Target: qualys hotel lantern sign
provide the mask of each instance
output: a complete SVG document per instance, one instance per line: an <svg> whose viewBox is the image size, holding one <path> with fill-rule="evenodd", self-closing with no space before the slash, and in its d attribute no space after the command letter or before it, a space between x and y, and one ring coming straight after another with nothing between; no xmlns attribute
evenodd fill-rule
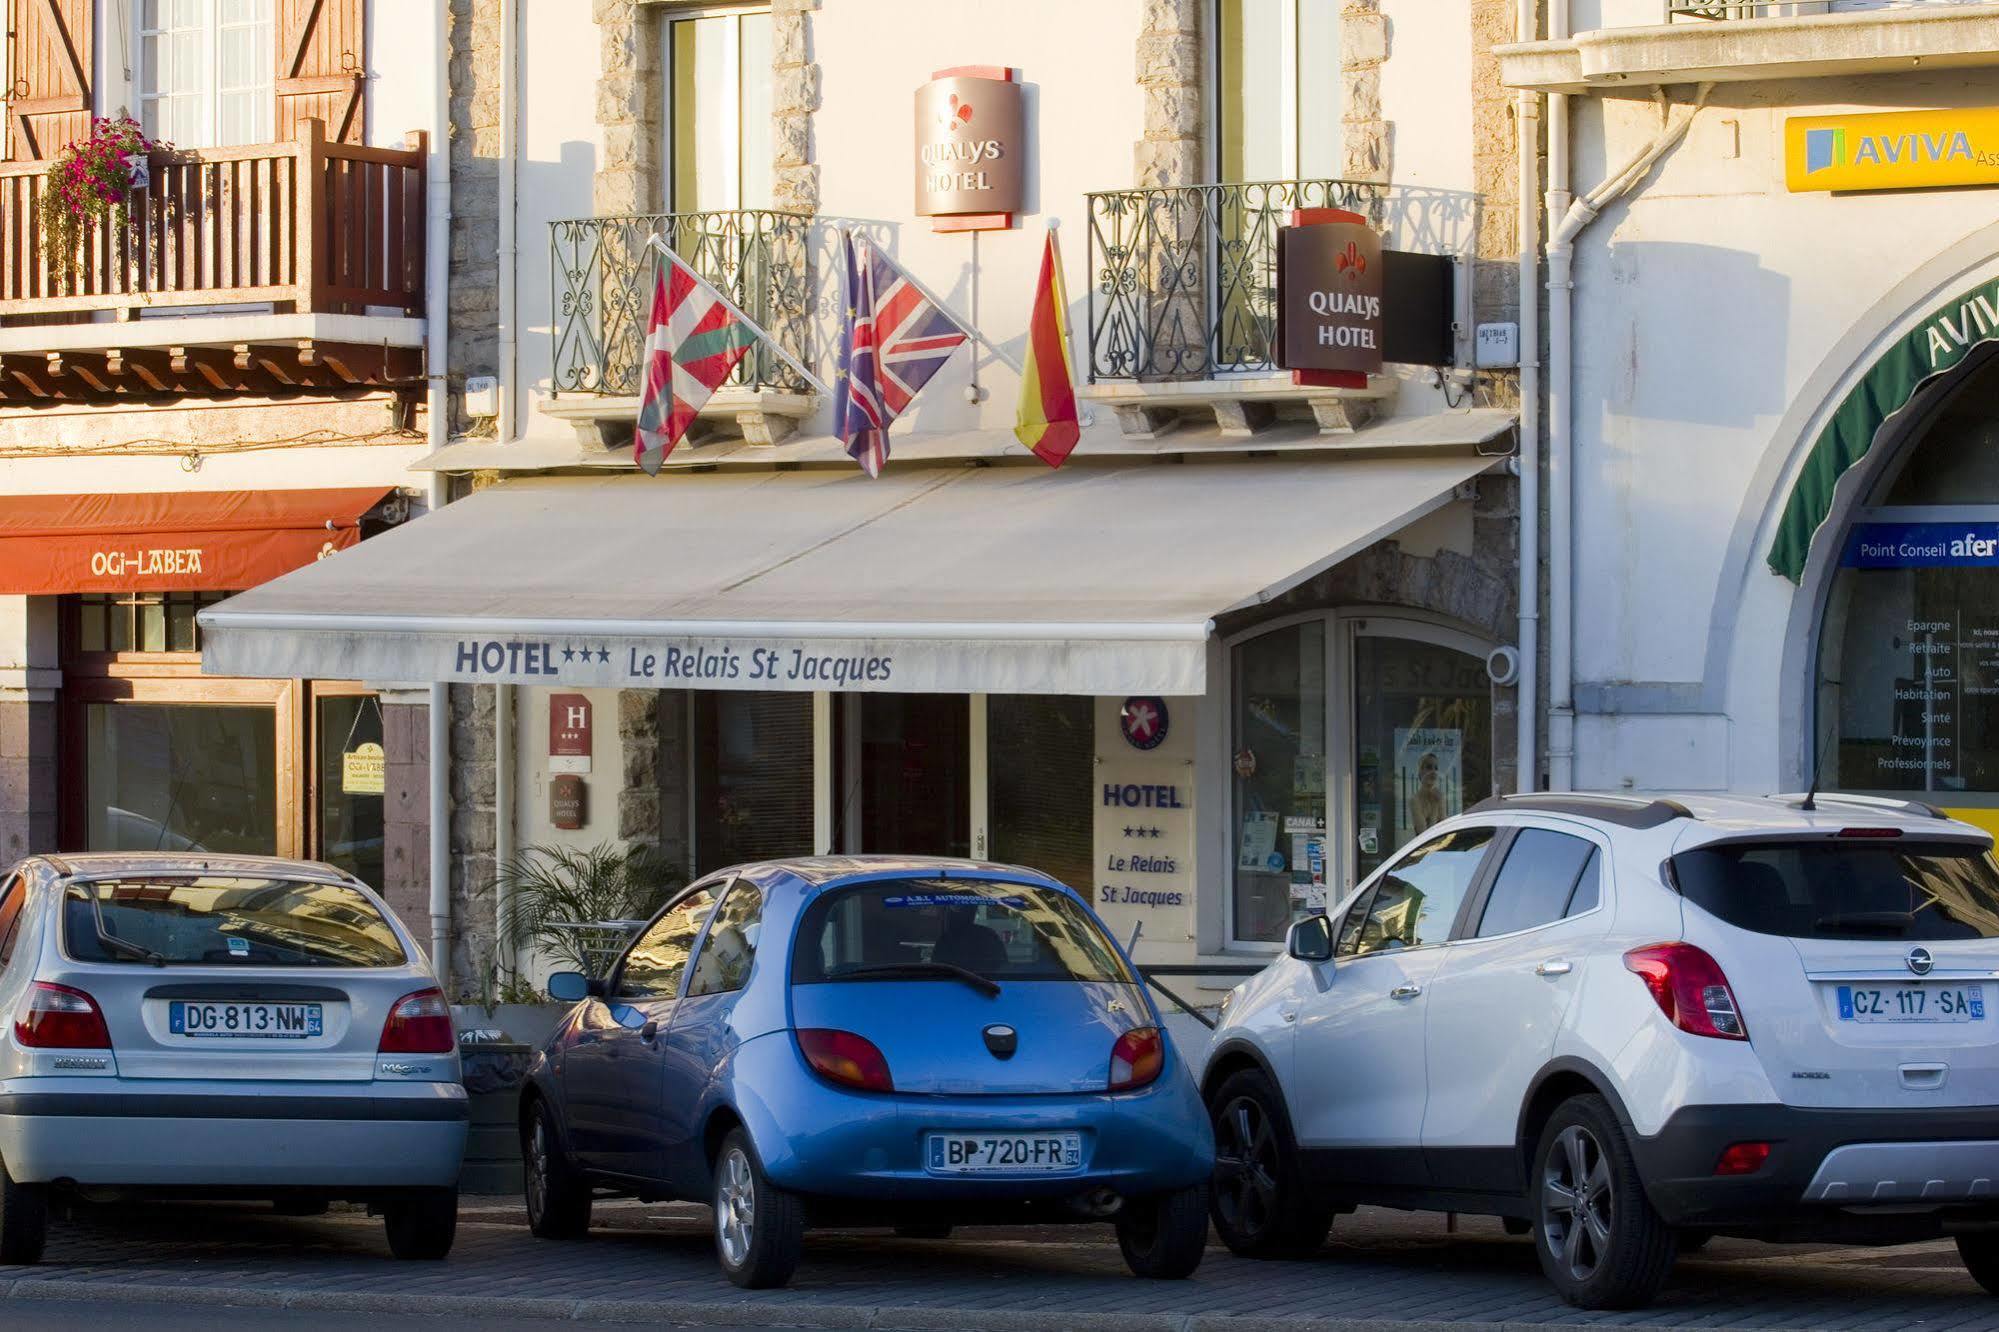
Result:
<svg viewBox="0 0 1999 1332"><path fill-rule="evenodd" d="M918 89L915 100L915 213L932 218L936 231L1006 229L1023 206L1025 141L1022 87L1007 67L966 66L936 71L931 81Z"/></svg>

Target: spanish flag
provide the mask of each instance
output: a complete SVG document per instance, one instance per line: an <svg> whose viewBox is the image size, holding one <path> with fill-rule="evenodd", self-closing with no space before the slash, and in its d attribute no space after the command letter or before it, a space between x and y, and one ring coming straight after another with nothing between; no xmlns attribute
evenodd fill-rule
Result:
<svg viewBox="0 0 1999 1332"><path fill-rule="evenodd" d="M1055 232L1048 231L1031 317L1029 339L1014 433L1025 446L1053 468L1064 463L1080 436L1069 349L1065 292Z"/></svg>

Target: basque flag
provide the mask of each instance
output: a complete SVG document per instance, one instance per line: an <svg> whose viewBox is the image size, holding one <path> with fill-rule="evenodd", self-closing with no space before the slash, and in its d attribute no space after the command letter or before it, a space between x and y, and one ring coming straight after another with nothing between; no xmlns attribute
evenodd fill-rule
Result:
<svg viewBox="0 0 1999 1332"><path fill-rule="evenodd" d="M888 428L951 354L971 335L957 321L922 293L904 272L869 242L848 232L843 236L847 302L844 337L839 351L834 430L850 454L872 477L880 475L889 455Z"/></svg>
<svg viewBox="0 0 1999 1332"><path fill-rule="evenodd" d="M716 292L669 252L658 266L648 328L641 395L634 445L636 462L649 474L657 475L665 458L687 432L714 391L729 378L757 335Z"/></svg>
<svg viewBox="0 0 1999 1332"><path fill-rule="evenodd" d="M1015 434L1023 444L1051 467L1060 467L1079 439L1079 419L1073 380L1066 312L1066 295L1055 231L1048 232L1030 319L1028 346L1022 379Z"/></svg>

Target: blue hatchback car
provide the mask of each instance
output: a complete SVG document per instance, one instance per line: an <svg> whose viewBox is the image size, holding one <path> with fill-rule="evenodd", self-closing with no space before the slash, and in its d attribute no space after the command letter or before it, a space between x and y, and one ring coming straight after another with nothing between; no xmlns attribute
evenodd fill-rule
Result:
<svg viewBox="0 0 1999 1332"><path fill-rule="evenodd" d="M1193 1079L1130 963L1082 898L1032 870L952 860L864 857L804 859L740 866L698 881L652 919L602 981L567 972L550 979L551 996L577 1002L534 1061L520 1108L528 1213L536 1235L574 1239L587 1230L593 1196L711 1201L720 1265L742 1287L782 1286L794 1272L808 1225L889 1226L906 1235L941 1237L957 1224L1111 1221L1127 1263L1138 1276L1180 1278L1196 1269L1205 1245L1213 1134Z"/></svg>

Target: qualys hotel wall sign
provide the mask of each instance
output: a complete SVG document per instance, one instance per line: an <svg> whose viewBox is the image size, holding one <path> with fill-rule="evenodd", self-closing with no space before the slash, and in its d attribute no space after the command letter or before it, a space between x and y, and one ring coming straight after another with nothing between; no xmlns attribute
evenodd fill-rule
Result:
<svg viewBox="0 0 1999 1332"><path fill-rule="evenodd" d="M1007 67L964 67L940 70L915 96L915 212L934 219L937 230L1004 229L1023 207L1025 149L1023 88Z"/></svg>

